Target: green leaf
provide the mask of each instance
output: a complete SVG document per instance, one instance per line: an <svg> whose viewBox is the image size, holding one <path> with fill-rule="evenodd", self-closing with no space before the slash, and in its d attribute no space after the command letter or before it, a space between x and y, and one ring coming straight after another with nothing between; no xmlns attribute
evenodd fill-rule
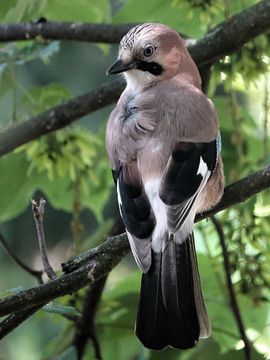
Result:
<svg viewBox="0 0 270 360"><path fill-rule="evenodd" d="M0 69L2 73L6 66L11 65L22 65L27 62L32 61L36 59L40 59L46 63L47 63L51 56L58 52L60 47L60 42L58 41L47 42L45 43L33 41L25 45L20 45L8 44L7 46L0 48L0 62L1 66Z"/></svg>
<svg viewBox="0 0 270 360"><path fill-rule="evenodd" d="M262 303L256 304L247 296L242 295L237 298L239 305L240 311L243 318L246 329L254 329L261 333L265 327L268 321L267 320L268 313L269 309L269 305L266 303Z"/></svg>
<svg viewBox="0 0 270 360"><path fill-rule="evenodd" d="M212 338L218 342L223 350L233 349L238 341L238 332L232 312L227 301L227 290L224 284L223 277L223 270L219 262L211 263L210 262L208 257L198 253L198 259L203 291L209 316L213 329ZM232 332L233 336L228 335Z"/></svg>
<svg viewBox="0 0 270 360"><path fill-rule="evenodd" d="M43 310L50 313L54 313L62 315L67 315L80 316L80 314L75 308L71 306L67 306L51 303L49 303L42 308Z"/></svg>
<svg viewBox="0 0 270 360"><path fill-rule="evenodd" d="M3 22L3 21L6 16L6 15L11 8L15 6L17 0L3 0L1 1L0 12L0 21Z"/></svg>
<svg viewBox="0 0 270 360"><path fill-rule="evenodd" d="M181 358L181 353L179 350L171 348L168 348L162 351L150 351L150 356L147 358L150 360L165 360L163 359L170 360L180 360Z"/></svg>
<svg viewBox="0 0 270 360"><path fill-rule="evenodd" d="M104 222L103 215L103 210L110 194L112 183L111 173L107 158L105 154L104 137L103 133L96 135L85 129L79 127L66 129L43 137L19 148L16 152L22 152L26 154L28 161L27 177L35 177L35 190L39 189L47 196L52 205L56 208L72 212L76 194L78 188L81 195L79 200L81 208L88 208L93 212L100 223ZM40 106L46 105L42 100Z"/></svg>
<svg viewBox="0 0 270 360"><path fill-rule="evenodd" d="M27 170L29 165L24 154L10 154L0 158L0 174L1 172L0 180L1 198L0 207L0 221L6 221L19 215L29 205L30 207L30 200L33 194L33 190L37 179L27 176Z"/></svg>
<svg viewBox="0 0 270 360"><path fill-rule="evenodd" d="M124 328L133 331L134 323L136 316L136 312L138 297L138 292L140 288L141 271L136 271L126 276L116 283L110 288L105 290L103 298L98 317L98 324L104 327L105 325L106 331L110 331L107 328L111 326L119 329L119 333L112 334L110 335L112 339L117 340L120 332L121 334Z"/></svg>
<svg viewBox="0 0 270 360"><path fill-rule="evenodd" d="M37 19L41 17L47 2L47 0L19 0L15 2L13 7L9 8L9 9L6 14L3 21L5 23L10 23L33 20ZM4 2L7 3L7 1ZM2 3L1 6L2 8Z"/></svg>
<svg viewBox="0 0 270 360"><path fill-rule="evenodd" d="M140 288L141 276L141 272L139 271L134 271L131 273L124 277L120 280L116 282L112 288L106 290L104 294L105 299L111 299L109 300L118 299L126 295L133 293L137 294Z"/></svg>
<svg viewBox="0 0 270 360"><path fill-rule="evenodd" d="M134 334L134 329L120 329L113 327L110 328L102 329L102 332L98 331L100 335L102 353L104 357L104 360L109 359L125 360L130 359L139 359L141 358L137 355L145 353L145 351ZM89 359L94 357L89 356Z"/></svg>
<svg viewBox="0 0 270 360"><path fill-rule="evenodd" d="M218 343L211 338L210 338L206 340L201 340L194 350L192 355L186 359L191 360L198 360L196 359L211 360L215 359L222 360L240 360L245 359L245 355L243 350L232 350L224 352L222 352L220 347ZM264 357L253 349L252 350L252 360L262 360Z"/></svg>
<svg viewBox="0 0 270 360"><path fill-rule="evenodd" d="M70 98L71 94L67 88L61 84L57 83L50 83L49 85L41 87L36 87L29 90L23 95L20 101L19 110L20 112L28 114L28 116L32 115L36 115L41 113L55 106L61 102Z"/></svg>
<svg viewBox="0 0 270 360"><path fill-rule="evenodd" d="M76 21L85 22L106 22L110 20L110 5L108 0L89 1L89 0L76 0L76 6L74 6L74 3L68 0L48 0L46 7L42 15L51 20L71 21L76 22Z"/></svg>
<svg viewBox="0 0 270 360"><path fill-rule="evenodd" d="M191 37L200 37L205 30L204 24L198 20L199 11L195 11L193 19L188 15L190 8L188 3L182 3L180 9L175 6L171 2L160 0L151 0L147 1L143 0L131 0L126 2L116 15L114 16L113 21L115 23L132 22L136 23L149 22L160 22L168 25Z"/></svg>

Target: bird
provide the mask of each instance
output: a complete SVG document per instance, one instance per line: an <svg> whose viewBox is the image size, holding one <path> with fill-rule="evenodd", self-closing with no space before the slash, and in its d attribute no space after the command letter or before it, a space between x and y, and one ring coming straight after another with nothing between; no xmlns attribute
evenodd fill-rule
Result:
<svg viewBox="0 0 270 360"><path fill-rule="evenodd" d="M195 215L211 208L221 200L224 186L223 166L220 151L220 139L217 113L212 102L201 90L201 80L199 72L187 49L185 41L178 32L165 25L156 23L144 23L133 28L121 39L117 60L107 69L107 74L120 74L125 76L126 86L110 115L106 130L106 146L116 188L119 208L133 255L142 275L135 332L142 344L147 348L160 351L168 346L182 350L194 347L200 338L208 338L211 333L211 326L203 298L194 242L193 227Z"/></svg>

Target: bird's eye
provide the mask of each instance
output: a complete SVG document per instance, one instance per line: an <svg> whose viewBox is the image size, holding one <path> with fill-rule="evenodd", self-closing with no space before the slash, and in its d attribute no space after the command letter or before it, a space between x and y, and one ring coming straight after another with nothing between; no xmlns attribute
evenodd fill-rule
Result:
<svg viewBox="0 0 270 360"><path fill-rule="evenodd" d="M143 52L144 54L144 56L148 57L152 56L155 50L154 46L150 45L146 46L148 47L145 47Z"/></svg>

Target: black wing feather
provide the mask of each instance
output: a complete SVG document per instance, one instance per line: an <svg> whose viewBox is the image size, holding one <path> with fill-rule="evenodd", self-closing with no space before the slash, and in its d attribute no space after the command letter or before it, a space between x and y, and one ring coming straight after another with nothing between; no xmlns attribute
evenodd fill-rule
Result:
<svg viewBox="0 0 270 360"><path fill-rule="evenodd" d="M160 190L160 197L165 204L170 205L178 205L182 204L193 196L198 189L203 179L203 174L198 173L199 166L201 158L206 163L208 170L212 173L215 169L217 158L217 149L216 140L209 143L199 143L179 142L175 147L164 173Z"/></svg>
<svg viewBox="0 0 270 360"><path fill-rule="evenodd" d="M133 164L129 169L127 164L119 170L117 182L118 182L118 189L120 194L121 202L119 205L122 218L127 231L131 234L140 239L145 239L150 236L155 226L155 218L152 211L151 206L145 192L140 179L138 179L136 165Z"/></svg>

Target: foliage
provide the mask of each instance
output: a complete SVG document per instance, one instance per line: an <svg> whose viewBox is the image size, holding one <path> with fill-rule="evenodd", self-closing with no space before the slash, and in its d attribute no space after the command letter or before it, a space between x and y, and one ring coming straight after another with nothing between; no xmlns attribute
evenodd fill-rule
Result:
<svg viewBox="0 0 270 360"><path fill-rule="evenodd" d="M29 226L29 221L25 214L31 197L40 190L54 209L62 210L71 215L69 219L73 230L69 235L69 240L80 238L80 247L91 246L97 240L89 239L89 234L96 232L101 242L116 215L115 197L111 196L112 190L112 181L104 145L104 124L95 113L90 123L85 121L27 144L0 159L0 188L1 192L0 213L1 229L8 234L10 220L17 221L21 215ZM156 360L161 358L186 360L201 359L243 359L242 345L236 324L229 305L218 238L210 223L203 222L197 226L196 233L200 270L207 306L213 326L213 337L200 343L196 348L182 353L170 348L163 353L152 352L142 348L133 332L140 281L140 273L128 262L124 263L110 275L108 284L104 292L96 323L104 359L111 359L113 352L115 360L140 359ZM222 154L227 183L234 181L269 163L270 157L269 134L269 62L269 35L263 35L243 47L238 51L215 64L213 70L208 92L218 111L223 142ZM258 1L252 0L216 0L170 0L128 0L117 6L113 17L109 1L79 0L75 3L65 0L8 0L1 3L0 18L3 23L12 22L33 21L43 17L53 20L121 23L151 21L166 23L190 37L199 38L221 21ZM226 237L232 268L232 277L247 333L255 349L253 359L262 359L264 354L270 355L270 305L270 248L268 240L270 236L270 194L268 190L245 203L224 211L219 215ZM38 114L70 98L75 88L80 86L80 79L73 79L75 87L65 85L67 76L72 78L72 69L65 69L66 56L73 56L79 67L82 50L73 54L56 41L48 42L41 39L35 41L4 44L0 47L0 103L3 110L0 125L1 130ZM48 305L31 320L4 342L3 355L10 359L75 359L75 350L72 344L74 325L65 317L79 315L82 308L85 290L81 290L76 296L60 299ZM84 210L89 211L95 220L88 233L81 231ZM2 266L16 277L16 286L20 286L19 270L3 262ZM59 70L44 83L39 72L45 72L57 65ZM96 81L97 76L84 67L81 73L89 78L89 82ZM89 341L85 359L93 358L93 347ZM107 53L101 53L95 61L109 62ZM55 215L61 233L63 225L59 216ZM18 233L24 229L18 224ZM27 243L25 247L29 249L31 245ZM64 242L65 247L71 244Z"/></svg>

